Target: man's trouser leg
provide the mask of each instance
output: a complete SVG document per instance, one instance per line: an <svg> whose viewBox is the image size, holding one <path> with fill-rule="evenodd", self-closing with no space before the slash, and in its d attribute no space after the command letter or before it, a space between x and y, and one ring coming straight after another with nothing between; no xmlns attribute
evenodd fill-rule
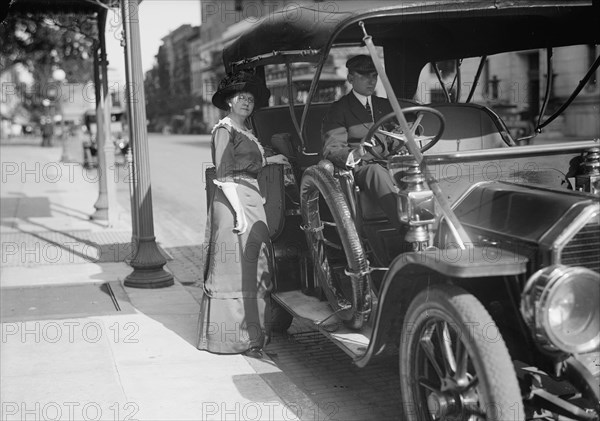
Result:
<svg viewBox="0 0 600 421"><path fill-rule="evenodd" d="M355 180L361 191L366 192L372 202L378 203L392 224L397 228L402 228L398 215L399 209L398 196L390 174L386 168L378 164L373 163L371 164L364 164L355 170Z"/></svg>

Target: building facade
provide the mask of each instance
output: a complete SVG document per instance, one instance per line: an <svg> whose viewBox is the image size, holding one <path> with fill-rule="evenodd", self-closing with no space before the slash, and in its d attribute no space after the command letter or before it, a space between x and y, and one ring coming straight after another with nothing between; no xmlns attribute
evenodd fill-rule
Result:
<svg viewBox="0 0 600 421"><path fill-rule="evenodd" d="M290 7L298 4L298 2L285 0L261 1L222 0L209 2L202 1L201 6L201 13L202 19L201 23L200 36L202 40L199 53L199 59L200 63L197 67L201 73L203 106L203 116L207 126L211 127L223 116L223 112L212 105L211 100L220 80L225 76L222 61L222 50L229 43L257 23L259 19L286 7Z"/></svg>
<svg viewBox="0 0 600 421"><path fill-rule="evenodd" d="M547 50L528 50L524 51L499 54L487 58L471 102L488 106L501 115L508 125L533 130L538 122L548 84L547 77ZM552 76L550 82L550 96L542 117L542 122L562 105L576 88L600 52L600 47L593 45L583 45L557 48L552 51ZM574 138L600 137L600 87L598 83L599 71L597 70L579 94L561 116L544 128L542 133L552 136ZM444 83L452 98L460 93L459 100L464 101L471 90L479 63L478 59L465 59L460 65L461 73L461 88L459 93L456 86L456 63L437 63ZM415 99L424 103L445 102L443 91L432 67L427 65L422 72Z"/></svg>
<svg viewBox="0 0 600 421"><path fill-rule="evenodd" d="M169 89L174 96L189 95L191 84L191 74L190 59L189 40L195 36L195 28L188 24L184 24L177 28L166 36L162 38L169 79Z"/></svg>

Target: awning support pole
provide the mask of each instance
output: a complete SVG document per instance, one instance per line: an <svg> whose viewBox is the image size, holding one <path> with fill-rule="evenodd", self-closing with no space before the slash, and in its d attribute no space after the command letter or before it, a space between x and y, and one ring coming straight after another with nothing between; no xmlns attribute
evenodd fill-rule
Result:
<svg viewBox="0 0 600 421"><path fill-rule="evenodd" d="M154 233L150 170L146 119L145 98L141 57L141 47L137 0L121 0L124 35L127 51L125 55L126 67L127 105L131 124L133 125L131 143L136 172L133 187L133 192L138 209L134 210L137 214L138 230L138 242L134 256L130 263L134 270L124 281L125 286L141 288L157 288L170 286L174 284L173 276L162 267L166 264L166 259L158 249Z"/></svg>
<svg viewBox="0 0 600 421"><path fill-rule="evenodd" d="M108 211L109 207L107 191L107 167L105 157L104 148L107 141L106 125L104 121L105 117L104 108L104 91L103 87L104 83L102 72L102 38L100 38L98 43L94 45L94 78L96 101L96 149L98 180L98 197L94 205L96 211L89 218L93 220L106 221L110 224ZM104 31L104 23L102 17L102 11L96 24L100 34Z"/></svg>

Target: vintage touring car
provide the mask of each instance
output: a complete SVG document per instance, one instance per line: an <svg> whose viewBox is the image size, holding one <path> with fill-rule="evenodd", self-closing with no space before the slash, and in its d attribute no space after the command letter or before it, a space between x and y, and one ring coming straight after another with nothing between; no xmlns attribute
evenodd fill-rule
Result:
<svg viewBox="0 0 600 421"><path fill-rule="evenodd" d="M600 268L599 135L598 42L600 38L600 4L592 1L464 1L324 2L290 6L264 17L222 51L226 72L248 69L264 77L274 68L288 72L287 105L263 106L251 116L253 128L263 144L289 157L293 168L288 174L282 166L267 166L260 178L267 200L265 205L275 251L274 328L287 329L293 317L309 320L362 367L381 355L398 352L403 419L420 420L599 419ZM377 204L370 202L354 183L352 172L322 159L321 123L330 103L317 101L320 75L332 62L343 69L343 59L356 50L373 55L383 87L395 110L384 121L396 118L403 133L380 132L399 139L402 147L383 157L397 187L402 232L394 229ZM543 76L532 91L536 136L532 145L513 138L507 124L485 103L473 102L491 85L482 79L491 58L513 51L538 54L544 67L536 70ZM553 72L553 52L579 44L588 62L570 64L580 82L561 98L551 92L563 80ZM294 76L303 65L314 74L311 86L302 96L292 91ZM418 95L424 75L439 76L438 90L428 98ZM371 135L380 131L384 119L373 124Z"/></svg>

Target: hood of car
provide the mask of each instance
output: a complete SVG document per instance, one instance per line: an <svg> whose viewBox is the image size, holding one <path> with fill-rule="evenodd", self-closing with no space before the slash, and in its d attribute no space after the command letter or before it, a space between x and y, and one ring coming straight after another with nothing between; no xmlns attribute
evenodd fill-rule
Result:
<svg viewBox="0 0 600 421"><path fill-rule="evenodd" d="M505 182L484 182L476 185L467 192L454 208L457 216L466 227L480 231L492 232L504 237L508 236L531 242L540 242L549 231L561 231L560 226L567 226L580 215L582 211L597 201L595 197L583 193L575 195L573 191L552 189L530 185L522 185Z"/></svg>

